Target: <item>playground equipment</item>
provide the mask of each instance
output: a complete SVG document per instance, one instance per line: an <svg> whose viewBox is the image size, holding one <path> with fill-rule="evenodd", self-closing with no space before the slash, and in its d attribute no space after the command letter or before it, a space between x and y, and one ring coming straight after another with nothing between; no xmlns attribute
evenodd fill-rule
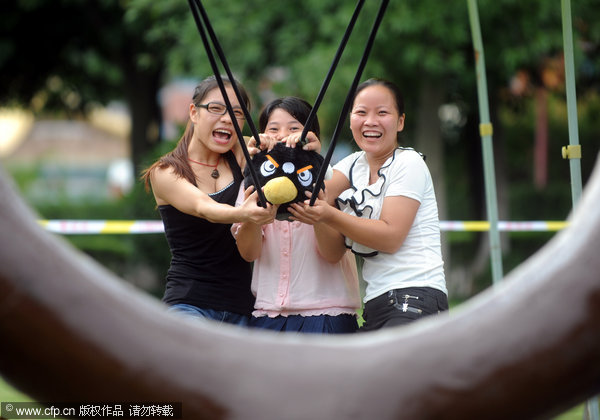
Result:
<svg viewBox="0 0 600 420"><path fill-rule="evenodd" d="M284 411L288 419L399 418L529 418L555 415L600 392L600 260L596 255L600 242L600 212L596 211L600 195L600 167L599 163L567 227L558 233L544 248L505 278L499 285L482 293L450 314L425 319L405 327L344 337L278 335L265 331L252 331L206 321L188 322L166 312L164 305L132 288L55 235L43 230L3 173L0 179L0 237L4 238L0 254L0 373L12 384L38 401L88 402L113 401L181 401L185 419L279 419Z"/></svg>
<svg viewBox="0 0 600 420"><path fill-rule="evenodd" d="M596 254L600 243L600 214L596 208L600 197L600 162L595 171L567 226L540 251L499 283L449 314L432 317L404 327L345 337L279 335L265 331L252 331L206 321L186 321L166 312L164 305L132 288L54 235L44 231L2 173L0 177L0 236L3 240L0 256L0 372L8 381L38 401L90 402L181 402L184 419L278 419L283 416L290 419L398 418L491 419L549 417L600 392L600 260Z"/></svg>

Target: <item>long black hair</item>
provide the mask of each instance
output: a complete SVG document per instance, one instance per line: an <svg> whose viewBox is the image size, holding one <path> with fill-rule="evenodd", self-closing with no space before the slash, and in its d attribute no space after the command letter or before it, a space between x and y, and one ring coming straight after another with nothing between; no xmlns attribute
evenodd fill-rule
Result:
<svg viewBox="0 0 600 420"><path fill-rule="evenodd" d="M192 184L196 185L195 175L188 161L188 148L193 135L194 126L189 118L184 133L173 150L167 153L149 167L142 171L141 179L144 183L147 191L149 189L150 183L150 175L154 169L159 168L171 167L176 175L185 179ZM192 103L196 106L200 105L209 92L219 87L215 75L205 78L195 89L192 99ZM243 101L249 110L250 108L250 102L249 97L245 89L239 82L235 81ZM231 86L231 82L227 76L221 76L223 82L225 86Z"/></svg>

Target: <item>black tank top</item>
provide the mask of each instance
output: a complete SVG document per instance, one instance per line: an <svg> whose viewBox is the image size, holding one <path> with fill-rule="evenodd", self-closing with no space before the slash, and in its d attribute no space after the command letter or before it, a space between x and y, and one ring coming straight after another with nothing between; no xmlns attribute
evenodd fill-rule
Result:
<svg viewBox="0 0 600 420"><path fill-rule="evenodd" d="M251 264L242 259L230 230L231 224L212 223L204 219L186 214L169 205L158 206L164 225L166 238L172 254L171 264L166 277L166 290L162 301L170 305L181 303L193 305L201 308L232 312L244 315L250 315L254 305L254 297L251 292ZM217 202L234 206L243 177L239 166L233 153L229 151L225 156L233 173L234 181L223 189L210 195Z"/></svg>

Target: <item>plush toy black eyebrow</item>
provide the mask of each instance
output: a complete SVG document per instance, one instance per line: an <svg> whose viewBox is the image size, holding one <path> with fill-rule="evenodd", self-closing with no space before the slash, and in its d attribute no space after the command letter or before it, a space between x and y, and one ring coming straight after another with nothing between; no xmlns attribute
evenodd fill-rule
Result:
<svg viewBox="0 0 600 420"><path fill-rule="evenodd" d="M272 162L275 167L279 167L280 166L278 162L269 154L267 154L265 155L268 160Z"/></svg>
<svg viewBox="0 0 600 420"><path fill-rule="evenodd" d="M304 167L297 170L296 173L300 173L313 168L313 165L308 165Z"/></svg>
<svg viewBox="0 0 600 420"><path fill-rule="evenodd" d="M389 0L382 0L379 9L358 67L352 84L348 92L328 149L326 156L318 174L312 193L309 205L313 206L319 192L323 185L324 177L332 157L341 128L345 122L349 109L353 101L354 94L365 66L377 32L386 10Z"/></svg>
<svg viewBox="0 0 600 420"><path fill-rule="evenodd" d="M227 94L217 65L206 35L200 16L201 15L214 47L228 76L231 85L239 102L252 134L259 145L260 140L258 132L245 103L240 93L221 47L204 8L200 0L189 0L189 4L197 27L201 37L215 77L236 132L242 150L247 163L251 160L245 141ZM259 205L266 208L267 201L262 190L262 186L255 170L251 165L247 165L258 195Z"/></svg>

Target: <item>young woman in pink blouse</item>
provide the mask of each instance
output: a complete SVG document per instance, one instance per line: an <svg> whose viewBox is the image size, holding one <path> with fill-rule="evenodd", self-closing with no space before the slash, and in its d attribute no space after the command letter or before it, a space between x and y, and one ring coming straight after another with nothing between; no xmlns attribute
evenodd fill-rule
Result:
<svg viewBox="0 0 600 420"><path fill-rule="evenodd" d="M250 222L236 223L232 228L240 254L245 260L254 262L252 281L252 292L257 297L249 326L271 330L310 333L350 333L358 330L356 311L361 306L355 260L350 253L337 253L333 255L327 250L336 249L320 239L330 237L319 233L320 227L295 221L276 220L272 223L261 225ZM285 97L269 103L262 111L259 120L262 141L280 141L294 147L300 136L312 107L306 101L294 97ZM315 118L307 138L313 147L319 135L319 124ZM244 194L241 188L237 203L243 203Z"/></svg>

